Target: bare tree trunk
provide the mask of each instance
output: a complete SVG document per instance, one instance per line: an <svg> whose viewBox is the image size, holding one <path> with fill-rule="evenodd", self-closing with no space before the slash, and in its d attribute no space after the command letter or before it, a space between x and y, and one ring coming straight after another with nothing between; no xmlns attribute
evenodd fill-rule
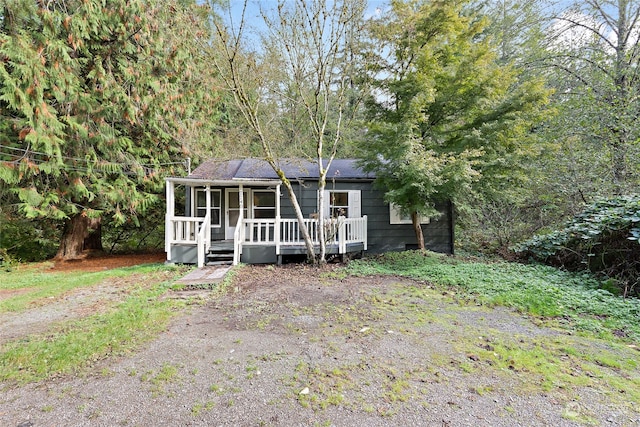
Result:
<svg viewBox="0 0 640 427"><path fill-rule="evenodd" d="M308 259L314 263L316 262L314 246L310 235L304 223L304 218L299 204L295 193L291 185L289 180L285 177L281 170L279 176L281 173L281 180L286 188L291 202L294 208L300 229L302 233L305 244Z"/></svg>
<svg viewBox="0 0 640 427"><path fill-rule="evenodd" d="M415 232L418 244L418 248L421 250L425 250L425 246L424 237L422 230L420 219L420 216L415 210L411 215L413 227Z"/></svg>
<svg viewBox="0 0 640 427"><path fill-rule="evenodd" d="M325 221L331 218L325 218L324 214L325 210L324 206L327 202L324 198L325 189L326 185L326 179L321 174L318 184L318 223L320 251L319 258L319 263L323 265L326 261L326 238ZM323 167L320 163L319 171Z"/></svg>
<svg viewBox="0 0 640 427"><path fill-rule="evenodd" d="M84 251L93 250L98 251L102 251L101 232L101 218L89 218L81 214L77 214L69 219L65 225L59 248L57 253L55 259L63 260L76 259L80 257Z"/></svg>

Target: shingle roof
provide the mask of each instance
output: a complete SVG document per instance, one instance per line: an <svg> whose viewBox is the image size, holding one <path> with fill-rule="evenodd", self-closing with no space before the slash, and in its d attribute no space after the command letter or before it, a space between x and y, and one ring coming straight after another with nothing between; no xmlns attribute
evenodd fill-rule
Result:
<svg viewBox="0 0 640 427"><path fill-rule="evenodd" d="M265 160L252 158L240 160L219 160L213 159L206 161L200 165L190 174L189 178L216 180L249 179L279 179L272 168ZM327 179L347 180L354 179L361 179L372 180L375 175L365 172L357 166L357 159L334 159L327 174ZM301 159L280 159L277 163L289 179L306 179L311 180L319 178L317 163Z"/></svg>

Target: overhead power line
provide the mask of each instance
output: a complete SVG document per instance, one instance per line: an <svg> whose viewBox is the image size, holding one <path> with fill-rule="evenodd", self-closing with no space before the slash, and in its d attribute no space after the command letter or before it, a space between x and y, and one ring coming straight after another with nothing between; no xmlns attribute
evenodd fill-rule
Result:
<svg viewBox="0 0 640 427"><path fill-rule="evenodd" d="M119 168L120 172L130 176L138 175L133 169L142 168L146 176L156 172L163 172L165 166L180 165L187 167L187 161L177 162L165 162L157 164L144 164L133 162L128 163L124 162L96 162L94 167L89 167L90 163L94 163L89 160L65 156L61 156L65 169L70 171L74 171L87 173L91 172L100 173L111 173L106 170L109 166ZM39 165L47 162L52 156L49 154L32 150L4 145L0 144L0 157L8 157L12 160L1 160L0 162L6 164L17 164L27 157L30 161ZM38 156L45 157L44 159L36 157Z"/></svg>

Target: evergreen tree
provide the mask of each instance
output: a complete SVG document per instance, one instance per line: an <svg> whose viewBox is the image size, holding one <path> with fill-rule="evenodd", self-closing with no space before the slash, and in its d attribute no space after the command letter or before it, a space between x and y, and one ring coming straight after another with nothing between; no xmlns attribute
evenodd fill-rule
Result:
<svg viewBox="0 0 640 427"><path fill-rule="evenodd" d="M157 2L153 0L67 0L52 2L35 2L27 0L5 1L0 26L0 182L18 197L21 212L29 218L51 218L65 223L58 257L74 258L84 249L100 249L100 220L108 214L117 224L134 221L159 200L158 194L163 185L162 174L181 162L191 141L198 138L198 129L208 126L215 111L213 94L202 90L205 65L191 49L190 37L209 38L206 22L207 13L193 3L180 1Z"/></svg>

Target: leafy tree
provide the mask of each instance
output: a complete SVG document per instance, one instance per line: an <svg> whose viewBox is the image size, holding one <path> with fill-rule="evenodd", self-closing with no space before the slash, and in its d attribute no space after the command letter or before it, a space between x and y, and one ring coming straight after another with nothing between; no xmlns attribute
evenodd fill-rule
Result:
<svg viewBox="0 0 640 427"><path fill-rule="evenodd" d="M387 190L385 198L411 215L419 246L424 249L424 240L419 219L420 215L435 215L431 203L438 200L451 199L461 202L471 193L479 193L479 183L487 197L501 193L519 179L525 179L519 166L523 157L535 155L535 150L528 143L532 124L538 119L548 94L539 80L518 81L518 71L514 66L498 64L495 49L483 34L486 21L464 14L464 1L391 1L391 12L384 19L372 22L371 34L381 47L379 57L372 69L377 90L370 103L371 118L368 141L363 145L365 169L376 172L378 184Z"/></svg>
<svg viewBox="0 0 640 427"><path fill-rule="evenodd" d="M244 18L237 30L217 20L217 31L225 59L215 62L228 87L233 94L238 108L249 125L261 149L261 154L279 176L293 204L309 257L315 260L316 254L312 240L303 224L304 219L293 187L279 164L279 159L296 155L314 160L319 168L318 208L319 222L323 221L324 191L327 172L344 139L343 133L359 111L359 97L354 81L357 62L353 60L358 54L365 1L322 1L298 0L291 2L281 0L274 10L263 10L261 14L268 33L261 38L260 48L247 50ZM325 261L325 227L319 227L320 263Z"/></svg>
<svg viewBox="0 0 640 427"><path fill-rule="evenodd" d="M158 192L163 184L162 173L179 164L191 141L196 139L215 111L213 93L205 93L195 86L203 76L204 64L191 49L193 37L209 39L206 23L207 14L190 2L178 1L161 2L140 0L106 2L98 0L67 0L55 2L11 1L3 3L0 33L0 182L18 197L20 210L27 218L48 218L65 223L58 258L75 258L82 249L101 249L100 226L106 214L117 224L134 222L159 200Z"/></svg>
<svg viewBox="0 0 640 427"><path fill-rule="evenodd" d="M540 62L554 72L550 77L556 87L556 105L560 112L557 122L549 123L557 139L571 143L572 147L566 150L578 151L573 167L577 169L576 179L568 183L574 190L579 189L582 200L589 201L596 196L614 193L621 194L635 189L640 182L639 153L640 127L637 123L640 109L640 42L638 35L640 28L640 3L629 0L587 0L572 3L557 14L549 28L547 56Z"/></svg>
<svg viewBox="0 0 640 427"><path fill-rule="evenodd" d="M531 65L533 59L539 57L541 44L544 39L548 11L542 1L496 0L472 0L468 8L487 18L489 22L483 33L493 39L499 62L506 64L514 62L519 66L525 69Z"/></svg>

